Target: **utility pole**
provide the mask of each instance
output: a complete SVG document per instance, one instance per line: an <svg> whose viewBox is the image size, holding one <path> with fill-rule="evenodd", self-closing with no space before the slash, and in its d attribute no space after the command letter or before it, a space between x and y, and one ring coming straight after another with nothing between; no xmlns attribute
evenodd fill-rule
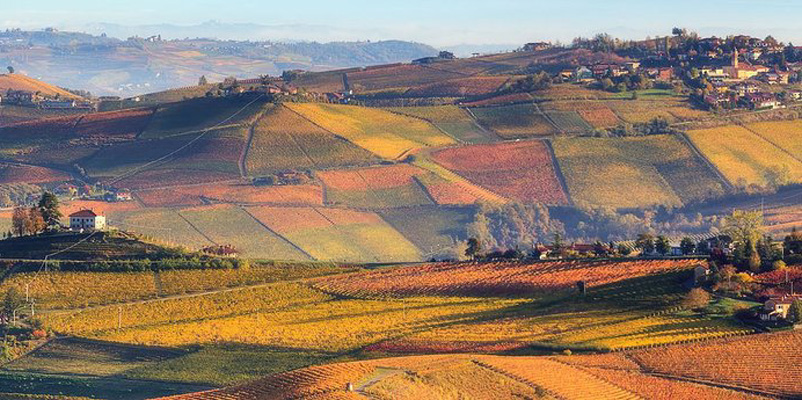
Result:
<svg viewBox="0 0 802 400"><path fill-rule="evenodd" d="M29 290L30 282L27 282L25 285L25 298L26 302L29 302Z"/></svg>
<svg viewBox="0 0 802 400"><path fill-rule="evenodd" d="M119 330L121 329L122 319L122 306L119 306L118 309L118 321L117 325L118 325L117 329Z"/></svg>
<svg viewBox="0 0 802 400"><path fill-rule="evenodd" d="M34 315L35 317L35 300L32 299L30 303L31 313L32 318Z"/></svg>

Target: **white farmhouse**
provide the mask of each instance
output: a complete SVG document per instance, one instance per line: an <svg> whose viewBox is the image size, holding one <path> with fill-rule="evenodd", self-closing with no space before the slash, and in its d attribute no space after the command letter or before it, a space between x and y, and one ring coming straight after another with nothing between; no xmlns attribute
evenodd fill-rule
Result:
<svg viewBox="0 0 802 400"><path fill-rule="evenodd" d="M69 215L70 223L70 229L74 231L91 230L103 230L106 225L106 220L105 216L98 215L91 210L82 210Z"/></svg>

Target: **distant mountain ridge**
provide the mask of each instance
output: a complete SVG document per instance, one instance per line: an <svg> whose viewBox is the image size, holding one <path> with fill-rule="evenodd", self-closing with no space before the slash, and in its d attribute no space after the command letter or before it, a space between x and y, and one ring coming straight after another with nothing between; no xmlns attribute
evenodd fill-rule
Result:
<svg viewBox="0 0 802 400"><path fill-rule="evenodd" d="M47 29L40 31L8 30L0 33L0 65L9 65L29 76L50 82L61 87L89 90L96 95L112 95L129 96L195 84L202 75L211 81L220 81L229 76L243 78L261 75L279 75L283 70L299 69L315 71L403 62L438 54L436 49L424 44L393 40L373 42L342 42L238 41L201 38L169 40L159 34L134 36L124 40L107 34L96 35ZM213 29L206 32L210 37L214 33Z"/></svg>

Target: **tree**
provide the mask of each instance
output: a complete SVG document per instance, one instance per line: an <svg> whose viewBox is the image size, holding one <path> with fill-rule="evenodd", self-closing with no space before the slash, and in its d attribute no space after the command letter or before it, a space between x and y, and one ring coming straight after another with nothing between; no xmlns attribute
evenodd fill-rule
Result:
<svg viewBox="0 0 802 400"><path fill-rule="evenodd" d="M481 251L481 245L480 241L475 238L469 238L467 242L467 248L465 251L465 255L471 259L474 260L480 255Z"/></svg>
<svg viewBox="0 0 802 400"><path fill-rule="evenodd" d="M661 235L656 238L655 244L655 250L660 254L664 256L668 254L671 250L671 246L669 241L667 237Z"/></svg>
<svg viewBox="0 0 802 400"><path fill-rule="evenodd" d="M10 74L14 74L15 72L15 70L13 66L8 66L7 69L9 73Z"/></svg>
<svg viewBox="0 0 802 400"><path fill-rule="evenodd" d="M750 211L734 210L731 215L725 218L723 231L731 237L736 246L735 257L737 262L742 265L747 264L752 271L759 271L761 262L760 256L757 249L757 244L762 236L763 220L763 214L759 211Z"/></svg>
<svg viewBox="0 0 802 400"><path fill-rule="evenodd" d="M802 323L802 300L797 299L793 301L789 309L786 319L790 322L795 324L798 323Z"/></svg>
<svg viewBox="0 0 802 400"><path fill-rule="evenodd" d="M703 289L699 288L694 288L686 295L682 302L682 305L690 309L695 309L703 307L707 305L711 301L711 296L708 292Z"/></svg>
<svg viewBox="0 0 802 400"><path fill-rule="evenodd" d="M642 233L644 234L639 234L636 240L636 248L640 249L643 254L652 254L655 250L655 239L653 235L646 233Z"/></svg>
<svg viewBox="0 0 802 400"><path fill-rule="evenodd" d="M45 192L42 196L38 204L38 209L47 227L51 227L58 226L62 217L59 207L59 202L57 197L52 192Z"/></svg>
<svg viewBox="0 0 802 400"><path fill-rule="evenodd" d="M559 233L554 233L553 238L552 247L552 251L556 254L562 254L563 251L565 247L562 237L563 236Z"/></svg>
<svg viewBox="0 0 802 400"><path fill-rule="evenodd" d="M617 249L618 253L623 256L629 256L631 253L632 252L630 248L629 247L622 244L620 244Z"/></svg>
<svg viewBox="0 0 802 400"><path fill-rule="evenodd" d="M16 207L13 212L12 219L12 229L14 233L18 236L25 236L27 233L27 226L28 214L26 209L22 207Z"/></svg>
<svg viewBox="0 0 802 400"><path fill-rule="evenodd" d="M28 213L28 219L27 223L28 227L28 234L37 234L42 232L47 229L47 224L40 210L36 207L32 207Z"/></svg>
<svg viewBox="0 0 802 400"><path fill-rule="evenodd" d="M208 81L204 74L199 79L198 86L206 86L208 83Z"/></svg>
<svg viewBox="0 0 802 400"><path fill-rule="evenodd" d="M6 292L3 301L1 313L5 315L10 318L18 308L25 304L25 301L23 297L15 287L10 287Z"/></svg>
<svg viewBox="0 0 802 400"><path fill-rule="evenodd" d="M684 237L681 241L680 243L680 247L683 254L684 255L688 255L693 254L697 247L693 240L692 239L688 237Z"/></svg>

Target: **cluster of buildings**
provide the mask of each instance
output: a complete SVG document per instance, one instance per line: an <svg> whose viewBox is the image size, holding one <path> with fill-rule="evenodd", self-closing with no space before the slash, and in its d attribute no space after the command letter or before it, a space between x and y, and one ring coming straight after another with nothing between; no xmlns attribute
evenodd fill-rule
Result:
<svg viewBox="0 0 802 400"><path fill-rule="evenodd" d="M69 99L47 96L39 92L35 92L22 90L8 90L4 93L0 93L0 103L15 105L26 107L36 107L44 109L95 109L96 105L88 101L80 101L73 99Z"/></svg>

